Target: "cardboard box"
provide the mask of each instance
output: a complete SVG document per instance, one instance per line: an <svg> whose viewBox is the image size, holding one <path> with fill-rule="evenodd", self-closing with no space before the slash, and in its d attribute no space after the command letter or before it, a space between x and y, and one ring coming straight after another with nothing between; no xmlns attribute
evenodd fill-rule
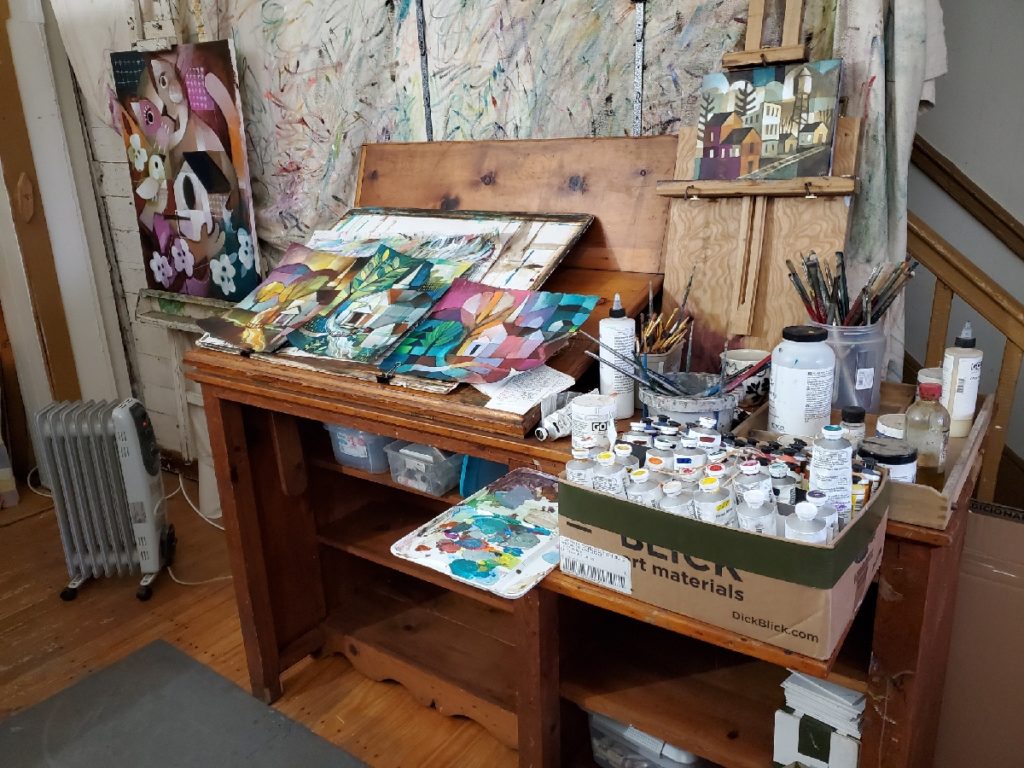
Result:
<svg viewBox="0 0 1024 768"><path fill-rule="evenodd" d="M861 515L829 546L800 543L687 519L561 481L559 498L561 571L629 595L637 599L782 648L819 659L829 659L845 635L881 562L890 484L884 480Z"/></svg>
<svg viewBox="0 0 1024 768"><path fill-rule="evenodd" d="M946 678L934 758L934 768L960 768L964 766L1011 766L1023 764L1020 729L1021 705L1024 700L1024 592L1024 516L1017 510L990 504L980 504L987 514L969 513L962 559Z"/></svg>

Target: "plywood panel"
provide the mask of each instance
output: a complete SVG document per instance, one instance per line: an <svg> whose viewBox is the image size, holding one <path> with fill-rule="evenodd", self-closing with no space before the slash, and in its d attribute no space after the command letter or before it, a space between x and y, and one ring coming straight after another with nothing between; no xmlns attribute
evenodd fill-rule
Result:
<svg viewBox="0 0 1024 768"><path fill-rule="evenodd" d="M424 0L427 54L430 71L431 114L435 140L543 138L570 136L607 136L628 134L632 119L634 3L629 0L561 0L557 2L487 2L467 3L463 0Z"/></svg>
<svg viewBox="0 0 1024 768"><path fill-rule="evenodd" d="M566 263L577 267L638 272L660 272L668 201L656 194L656 180L671 178L675 165L676 139L671 136L638 139L563 139L511 142L500 141L369 144L365 146L356 201L359 206L395 206L440 209L591 213L597 218Z"/></svg>

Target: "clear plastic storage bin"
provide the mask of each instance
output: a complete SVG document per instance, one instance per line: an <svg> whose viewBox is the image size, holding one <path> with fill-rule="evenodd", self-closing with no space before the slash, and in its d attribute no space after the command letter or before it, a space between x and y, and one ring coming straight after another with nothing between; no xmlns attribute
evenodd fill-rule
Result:
<svg viewBox="0 0 1024 768"><path fill-rule="evenodd" d="M386 448L392 478L396 483L437 496L443 495L455 487L458 482L463 458L462 454L453 454L430 446L399 441L391 442Z"/></svg>
<svg viewBox="0 0 1024 768"><path fill-rule="evenodd" d="M383 473L388 471L388 459L385 449L393 439L356 429L337 425L323 424L330 435L333 450L337 463L373 473Z"/></svg>

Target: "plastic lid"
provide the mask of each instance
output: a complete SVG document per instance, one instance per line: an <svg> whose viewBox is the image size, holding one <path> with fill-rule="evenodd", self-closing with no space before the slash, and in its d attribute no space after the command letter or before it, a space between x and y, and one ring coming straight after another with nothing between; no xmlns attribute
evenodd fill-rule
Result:
<svg viewBox="0 0 1024 768"><path fill-rule="evenodd" d="M650 473L648 469L638 468L630 472L630 477L633 482L637 484L645 482L649 479Z"/></svg>
<svg viewBox="0 0 1024 768"><path fill-rule="evenodd" d="M613 450L615 455L619 456L624 457L632 455L632 450L631 446L625 443L619 443L615 445Z"/></svg>
<svg viewBox="0 0 1024 768"><path fill-rule="evenodd" d="M762 506L767 499L767 495L763 489L750 489L743 496L745 502L751 507L758 508Z"/></svg>
<svg viewBox="0 0 1024 768"><path fill-rule="evenodd" d="M612 307L609 312L609 317L618 318L627 316L622 304L620 295L617 292L614 296Z"/></svg>
<svg viewBox="0 0 1024 768"><path fill-rule="evenodd" d="M714 464L709 464L704 470L709 478L717 478L723 476L726 470L724 466L715 462Z"/></svg>
<svg viewBox="0 0 1024 768"><path fill-rule="evenodd" d="M667 423L669 424L659 425L658 429L661 434L666 435L677 435L679 432L679 428L678 424Z"/></svg>
<svg viewBox="0 0 1024 768"><path fill-rule="evenodd" d="M648 455L646 459L647 468L660 469L665 466L665 461L661 457Z"/></svg>
<svg viewBox="0 0 1024 768"><path fill-rule="evenodd" d="M748 460L740 463L740 472L746 475L757 475L760 471L761 465L755 460Z"/></svg>
<svg viewBox="0 0 1024 768"><path fill-rule="evenodd" d="M822 490L812 490L807 492L806 496L806 500L817 507L821 507L829 502L827 496Z"/></svg>
<svg viewBox="0 0 1024 768"><path fill-rule="evenodd" d="M822 437L831 440L841 439L845 433L845 429L840 425L824 425L821 429L821 433Z"/></svg>
<svg viewBox="0 0 1024 768"><path fill-rule="evenodd" d="M718 450L714 451L711 451L707 453L708 460L712 463L719 463L725 460L728 456L728 451L724 450Z"/></svg>
<svg viewBox="0 0 1024 768"><path fill-rule="evenodd" d="M683 486L681 482L677 480L671 480L663 485L662 488L663 493L667 496L675 496L681 494L683 489Z"/></svg>
<svg viewBox="0 0 1024 768"><path fill-rule="evenodd" d="M692 449L697 447L698 442L696 438L691 436L685 436L680 439L679 443L681 447L688 448Z"/></svg>
<svg viewBox="0 0 1024 768"><path fill-rule="evenodd" d="M774 478L781 478L789 476L789 466L784 462L773 462L768 465L769 474Z"/></svg>
<svg viewBox="0 0 1024 768"><path fill-rule="evenodd" d="M883 466L904 465L916 462L917 458L917 451L908 443L902 439L879 437L862 440L858 453L863 457L873 459L877 464Z"/></svg>
<svg viewBox="0 0 1024 768"><path fill-rule="evenodd" d="M788 341L799 342L818 342L825 341L829 335L824 328L802 325L804 326L789 326L783 329L782 334L783 338Z"/></svg>
<svg viewBox="0 0 1024 768"><path fill-rule="evenodd" d="M702 491L711 492L718 490L720 486L718 478L714 477L705 477L699 481L699 486Z"/></svg>
<svg viewBox="0 0 1024 768"><path fill-rule="evenodd" d="M932 382L921 382L919 385L919 394L922 400L929 401L936 401L940 399L942 391L941 384L937 384Z"/></svg>
<svg viewBox="0 0 1024 768"><path fill-rule="evenodd" d="M699 482L703 477L702 471L699 469L691 467L685 467L679 470L678 474L681 479L690 482Z"/></svg>
<svg viewBox="0 0 1024 768"><path fill-rule="evenodd" d="M973 331L970 321L967 321L959 335L956 338L954 344L956 347L969 348L974 348L976 345L976 339L974 338Z"/></svg>
<svg viewBox="0 0 1024 768"><path fill-rule="evenodd" d="M714 429L717 427L718 423L717 419L712 417L705 416L701 416L698 420L698 425L706 429Z"/></svg>
<svg viewBox="0 0 1024 768"><path fill-rule="evenodd" d="M807 521L813 520L817 514L817 509L815 505L809 502L805 501L803 502L798 502L795 507L795 513L800 520Z"/></svg>
<svg viewBox="0 0 1024 768"><path fill-rule="evenodd" d="M859 406L846 406L841 409L841 418L843 422L854 424L864 423L866 412L864 408Z"/></svg>
<svg viewBox="0 0 1024 768"><path fill-rule="evenodd" d="M585 459L589 458L590 454L589 450L585 448L573 448L572 451L572 455L574 459Z"/></svg>
<svg viewBox="0 0 1024 768"><path fill-rule="evenodd" d="M615 457L613 453L607 451L597 454L596 460L599 464L603 466L610 466L615 464Z"/></svg>

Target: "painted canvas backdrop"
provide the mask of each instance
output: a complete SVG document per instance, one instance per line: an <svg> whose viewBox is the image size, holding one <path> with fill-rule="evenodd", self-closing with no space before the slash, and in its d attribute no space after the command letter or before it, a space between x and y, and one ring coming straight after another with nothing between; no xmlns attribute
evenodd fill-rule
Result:
<svg viewBox="0 0 1024 768"><path fill-rule="evenodd" d="M110 108L125 145L139 229L141 252L149 287L179 293L236 301L249 293L260 281L260 264L234 53L230 40L179 46L160 52L117 51L110 56L116 99Z"/></svg>

